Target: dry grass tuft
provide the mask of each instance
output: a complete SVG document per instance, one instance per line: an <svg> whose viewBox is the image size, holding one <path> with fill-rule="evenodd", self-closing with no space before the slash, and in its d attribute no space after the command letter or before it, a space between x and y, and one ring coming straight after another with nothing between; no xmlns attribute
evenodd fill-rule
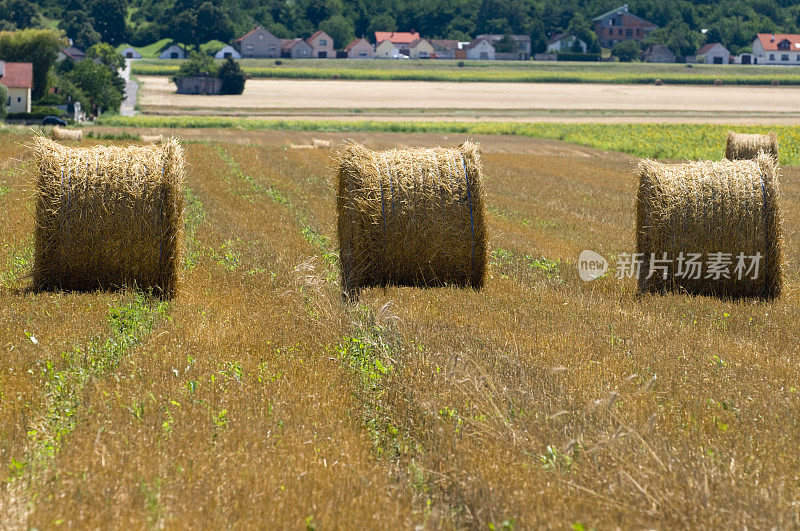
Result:
<svg viewBox="0 0 800 531"><path fill-rule="evenodd" d="M33 143L33 170L37 185L34 284L39 289L55 288L81 290L135 285L141 288L154 288L165 297L175 296L183 238L183 148L174 139L159 147L149 146L70 148L38 136Z"/></svg>
<svg viewBox="0 0 800 531"><path fill-rule="evenodd" d="M725 158L730 160L749 159L754 159L762 151L773 157L776 162L778 161L778 144L776 132L772 132L768 135L754 134L742 134L728 131Z"/></svg>
<svg viewBox="0 0 800 531"><path fill-rule="evenodd" d="M78 141L82 140L83 136L83 130L74 130L63 128L57 126L53 128L51 135L53 140L70 141Z"/></svg>
<svg viewBox="0 0 800 531"><path fill-rule="evenodd" d="M773 298L780 294L782 282L781 232L777 165L771 157L761 152L755 160L693 162L682 164L662 164L648 159L639 164L640 183L637 201L637 252L642 254L642 263L639 272L639 289L644 292L678 288L691 293L726 296L743 296ZM718 263L728 262L727 273L717 275L707 268L715 253L720 253ZM689 259L693 256L702 264L702 271L684 264L680 272L679 257ZM759 256L757 268L750 271L753 256ZM747 267L739 272L736 268L743 264ZM665 257L670 262L655 262Z"/></svg>
<svg viewBox="0 0 800 531"><path fill-rule="evenodd" d="M396 285L429 286L452 284L482 288L485 279L487 264L487 240L480 155L477 144L466 142L456 149L397 149L381 152L371 151L353 142L339 152L337 213L343 288L350 295L367 286Z"/></svg>

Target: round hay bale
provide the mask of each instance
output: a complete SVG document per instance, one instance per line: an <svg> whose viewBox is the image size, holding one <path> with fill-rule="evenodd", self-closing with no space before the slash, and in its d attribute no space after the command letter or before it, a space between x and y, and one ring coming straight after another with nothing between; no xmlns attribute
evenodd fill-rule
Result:
<svg viewBox="0 0 800 531"><path fill-rule="evenodd" d="M655 81L655 85L657 86L661 86L663 85L663 81L660 79L656 79Z"/></svg>
<svg viewBox="0 0 800 531"><path fill-rule="evenodd" d="M73 130L62 128L58 126L55 126L52 131L51 135L54 140L59 140L78 141L82 140L83 132L82 130Z"/></svg>
<svg viewBox="0 0 800 531"><path fill-rule="evenodd" d="M140 139L142 142L149 143L160 144L164 142L165 140L164 136L160 134L158 135L146 135L142 134L144 135L140 135Z"/></svg>
<svg viewBox="0 0 800 531"><path fill-rule="evenodd" d="M720 161L716 162L706 161L670 165L647 160L641 162L638 169L640 180L637 201L637 252L641 260L638 272L638 284L640 292L659 292L667 290L683 290L690 293L731 297L758 297L769 299L779 296L782 285L781 226L779 208L778 169L772 158L762 153L754 160Z"/></svg>
<svg viewBox="0 0 800 531"><path fill-rule="evenodd" d="M723 84L723 80L718 78L714 80L714 86L722 86Z"/></svg>
<svg viewBox="0 0 800 531"><path fill-rule="evenodd" d="M478 145L466 142L455 149L397 149L381 152L372 151L354 143L347 144L339 153L337 206L342 284L346 294L351 295L368 286L404 285L413 286L434 286L450 284L480 288L484 285L487 267L487 237L481 162Z"/></svg>
<svg viewBox="0 0 800 531"><path fill-rule="evenodd" d="M331 144L330 140L314 139L312 139L312 141L313 147L322 149L323 148L330 148Z"/></svg>
<svg viewBox="0 0 800 531"><path fill-rule="evenodd" d="M162 297L171 298L176 292L182 248L184 159L182 146L173 138L162 145L115 147L97 146L89 148L66 147L39 136L32 147L37 192L36 197L35 259L32 280L37 289L87 290L131 286L153 290Z"/></svg>
<svg viewBox="0 0 800 531"><path fill-rule="evenodd" d="M780 86L780 81L778 79L775 79L771 80L771 86Z"/></svg>
<svg viewBox="0 0 800 531"><path fill-rule="evenodd" d="M727 140L725 154L725 158L730 160L753 159L762 151L768 154L777 162L778 160L778 144L776 132L772 132L768 135L756 134L742 134L728 131L727 136Z"/></svg>

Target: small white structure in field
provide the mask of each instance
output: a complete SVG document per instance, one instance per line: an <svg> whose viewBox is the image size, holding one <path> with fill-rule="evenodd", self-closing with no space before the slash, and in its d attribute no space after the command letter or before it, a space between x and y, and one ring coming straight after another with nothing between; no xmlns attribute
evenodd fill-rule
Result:
<svg viewBox="0 0 800 531"><path fill-rule="evenodd" d="M127 46L129 47L124 48L120 51L121 55L126 59L142 59L143 56L136 49L131 46Z"/></svg>
<svg viewBox="0 0 800 531"><path fill-rule="evenodd" d="M215 59L224 59L231 58L237 60L241 59L241 54L230 45L226 45L220 50L215 54Z"/></svg>
<svg viewBox="0 0 800 531"><path fill-rule="evenodd" d="M159 59L186 59L186 51L175 43L167 48L159 55Z"/></svg>

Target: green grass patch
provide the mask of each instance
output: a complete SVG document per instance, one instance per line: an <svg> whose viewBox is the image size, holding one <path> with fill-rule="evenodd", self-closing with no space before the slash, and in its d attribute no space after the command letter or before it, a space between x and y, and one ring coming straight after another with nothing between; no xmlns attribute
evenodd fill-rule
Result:
<svg viewBox="0 0 800 531"><path fill-rule="evenodd" d="M7 288L11 288L15 286L20 279L30 271L33 261L34 247L30 245L14 246L10 244L4 243L3 247L7 249L7 261L6 268L0 272L0 287Z"/></svg>
<svg viewBox="0 0 800 531"><path fill-rule="evenodd" d="M41 370L48 397L47 409L41 422L31 424L36 427L28 431L29 449L23 459L13 459L12 479L27 473L31 479L47 467L59 450L61 443L75 428L83 402L82 393L88 383L115 370L124 356L134 350L160 322L166 311L167 303L141 292L136 292L127 303L109 308L108 319L109 330L106 335L94 338L84 347L75 346L72 350L62 353L62 360L47 360L42 362Z"/></svg>
<svg viewBox="0 0 800 531"><path fill-rule="evenodd" d="M739 85L769 85L775 82L785 85L800 85L800 76L792 69L766 69L762 67L698 65L688 68L684 65L661 65L657 66L637 64L628 65L608 64L516 62L511 65L495 62L466 62L464 67L458 67L455 61L406 62L402 61L319 61L309 60L283 61L283 65L275 65L273 60L242 60L243 71L254 78L375 80L471 82L570 83L646 84L661 80L664 84L685 85L709 85L720 79L724 84ZM133 73L141 75L173 76L178 72L180 61L140 61L133 64Z"/></svg>
<svg viewBox="0 0 800 531"><path fill-rule="evenodd" d="M98 120L99 124L111 126L174 128L214 128L218 129L347 132L363 131L407 133L441 133L469 135L511 135L553 139L595 148L621 152L644 158L701 160L721 158L724 153L727 131L732 129L745 133L766 133L773 130L777 133L781 149L780 162L785 165L800 165L800 129L790 126L748 126L734 127L727 125L703 124L580 124L505 122L425 122L272 120L195 116L170 117L142 116L131 117L111 116Z"/></svg>

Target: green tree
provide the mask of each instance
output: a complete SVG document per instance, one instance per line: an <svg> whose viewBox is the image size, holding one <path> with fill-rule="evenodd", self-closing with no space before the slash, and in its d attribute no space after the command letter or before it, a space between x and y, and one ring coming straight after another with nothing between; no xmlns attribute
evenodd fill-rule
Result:
<svg viewBox="0 0 800 531"><path fill-rule="evenodd" d="M336 49L342 49L355 38L355 27L351 21L341 15L335 15L319 23L319 28L327 33L333 38Z"/></svg>
<svg viewBox="0 0 800 531"><path fill-rule="evenodd" d="M4 119L7 115L7 111L5 103L8 97L8 93L6 87L0 84L0 119Z"/></svg>
<svg viewBox="0 0 800 531"><path fill-rule="evenodd" d="M244 90L246 80L246 76L241 69L239 63L228 57L224 63L219 67L218 76L222 81L221 94L242 94Z"/></svg>
<svg viewBox="0 0 800 531"><path fill-rule="evenodd" d="M519 50L519 46L517 42L513 38L510 33L506 33L501 40L497 42L494 46L497 53L517 53Z"/></svg>
<svg viewBox="0 0 800 531"><path fill-rule="evenodd" d="M75 46L86 49L101 41L102 37L94 28L92 19L83 11L67 11L59 22L58 27L66 33L66 36L72 39Z"/></svg>
<svg viewBox="0 0 800 531"><path fill-rule="evenodd" d="M59 51L65 44L62 35L51 30L29 29L10 33L4 32L0 34L0 58L6 61L15 62L29 62L33 64L33 84L32 95L33 99L40 99L45 95L49 87L48 76L57 59Z"/></svg>
<svg viewBox="0 0 800 531"><path fill-rule="evenodd" d="M125 42L127 35L126 24L125 20L127 11L127 6L125 0L94 0L90 12L91 17L94 21L93 28L101 34L102 40L115 46Z"/></svg>
<svg viewBox="0 0 800 531"><path fill-rule="evenodd" d="M90 60L85 60L76 64L72 71L68 75L70 81L85 94L89 101L92 114L98 114L102 111L113 112L118 112L124 95L124 89L119 86L118 76L108 67Z"/></svg>
<svg viewBox="0 0 800 531"><path fill-rule="evenodd" d="M213 59L209 56L196 51L191 51L188 60L181 64L176 78L185 77L217 77L219 70Z"/></svg>
<svg viewBox="0 0 800 531"><path fill-rule="evenodd" d="M28 28L32 26L37 12L37 6L27 0L2 0L0 3L0 18L8 21L12 23L18 28Z"/></svg>
<svg viewBox="0 0 800 531"><path fill-rule="evenodd" d="M617 57L623 62L630 62L639 58L642 52L641 46L636 40L627 40L619 43L613 47L612 54Z"/></svg>
<svg viewBox="0 0 800 531"><path fill-rule="evenodd" d="M89 48L86 53L86 59L97 59L102 64L106 66L115 72L119 69L124 68L125 64L125 58L113 47L106 43L99 43Z"/></svg>

